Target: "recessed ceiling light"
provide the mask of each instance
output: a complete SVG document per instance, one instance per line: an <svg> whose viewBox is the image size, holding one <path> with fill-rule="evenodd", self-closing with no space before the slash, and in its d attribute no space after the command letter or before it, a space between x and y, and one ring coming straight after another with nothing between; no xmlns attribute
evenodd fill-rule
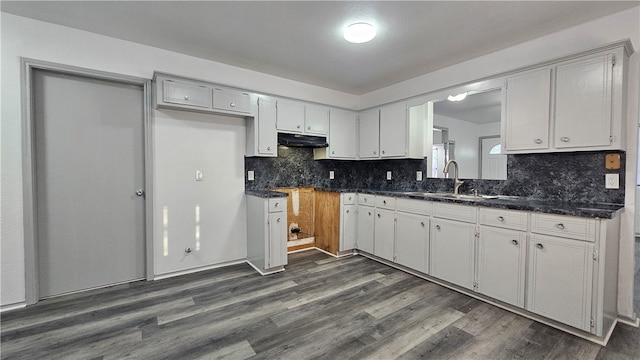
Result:
<svg viewBox="0 0 640 360"><path fill-rule="evenodd" d="M467 92L463 92L463 93L456 95L449 95L447 98L448 101L460 101L464 100L467 96Z"/></svg>
<svg viewBox="0 0 640 360"><path fill-rule="evenodd" d="M354 43L364 43L372 40L376 36L376 32L375 28L371 24L363 22L358 22L350 25L345 28L344 33L344 38L348 41Z"/></svg>

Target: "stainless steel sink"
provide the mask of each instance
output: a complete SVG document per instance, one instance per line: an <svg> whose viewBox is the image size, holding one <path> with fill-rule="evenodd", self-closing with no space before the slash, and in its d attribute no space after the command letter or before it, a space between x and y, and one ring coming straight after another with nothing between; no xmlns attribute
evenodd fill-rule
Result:
<svg viewBox="0 0 640 360"><path fill-rule="evenodd" d="M469 195L462 194L444 193L426 193L425 197L442 198L453 199L467 201L481 201L485 200L485 198L481 196Z"/></svg>

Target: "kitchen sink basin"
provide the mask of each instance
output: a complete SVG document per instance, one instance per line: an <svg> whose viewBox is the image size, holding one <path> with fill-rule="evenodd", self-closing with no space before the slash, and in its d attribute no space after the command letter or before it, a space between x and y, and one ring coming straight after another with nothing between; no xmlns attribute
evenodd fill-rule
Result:
<svg viewBox="0 0 640 360"><path fill-rule="evenodd" d="M468 201L480 201L485 200L485 198L481 196L467 195L463 194L443 193L428 193L427 192L426 197L441 198L452 199Z"/></svg>

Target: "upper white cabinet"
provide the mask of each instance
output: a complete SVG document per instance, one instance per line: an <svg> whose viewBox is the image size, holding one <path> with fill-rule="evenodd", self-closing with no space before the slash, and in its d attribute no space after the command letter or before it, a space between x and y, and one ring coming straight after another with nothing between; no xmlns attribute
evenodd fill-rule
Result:
<svg viewBox="0 0 640 360"><path fill-rule="evenodd" d="M380 158L380 109L374 109L361 112L359 115L359 149L358 154L360 159L373 158Z"/></svg>
<svg viewBox="0 0 640 360"><path fill-rule="evenodd" d="M249 93L235 90L218 88L219 87L213 87L213 105L214 109L218 109L226 111L248 114L251 113L251 97Z"/></svg>
<svg viewBox="0 0 640 360"><path fill-rule="evenodd" d="M357 150L356 148L357 114L354 112L337 109L330 109L329 133L328 140L329 146L326 148L314 149L314 159L355 159Z"/></svg>
<svg viewBox="0 0 640 360"><path fill-rule="evenodd" d="M402 103L388 106L380 109L380 155L382 158L391 157L404 157L408 155L407 121L408 121L406 104Z"/></svg>
<svg viewBox="0 0 640 360"><path fill-rule="evenodd" d="M192 82L164 78L159 79L160 83L158 95L158 105L165 104L172 104L176 105L208 109L212 109L212 89L205 85Z"/></svg>
<svg viewBox="0 0 640 360"><path fill-rule="evenodd" d="M277 130L282 132L301 133L304 131L305 117L305 104L300 102L287 100L278 100L276 104L277 112Z"/></svg>
<svg viewBox="0 0 640 360"><path fill-rule="evenodd" d="M256 99L256 104L258 108L257 115L252 119L247 119L247 143L246 156L254 156L277 157L277 151L276 111L275 102L271 99L264 97Z"/></svg>
<svg viewBox="0 0 640 360"><path fill-rule="evenodd" d="M305 133L310 134L325 136L329 133L329 109L325 107L309 105L305 105Z"/></svg>
<svg viewBox="0 0 640 360"><path fill-rule="evenodd" d="M625 150L625 145L623 105L625 96L624 80L628 55L626 48L621 45L617 47L604 51L583 56L534 70L507 77L505 84L502 133L503 145L506 153L518 153L604 150Z"/></svg>

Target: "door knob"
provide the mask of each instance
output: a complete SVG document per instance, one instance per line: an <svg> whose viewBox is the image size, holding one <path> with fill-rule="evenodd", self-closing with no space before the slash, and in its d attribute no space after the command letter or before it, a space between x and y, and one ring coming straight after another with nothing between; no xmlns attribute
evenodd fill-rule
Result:
<svg viewBox="0 0 640 360"><path fill-rule="evenodd" d="M144 190L140 189L139 188L136 192L136 195L139 196L144 196Z"/></svg>

